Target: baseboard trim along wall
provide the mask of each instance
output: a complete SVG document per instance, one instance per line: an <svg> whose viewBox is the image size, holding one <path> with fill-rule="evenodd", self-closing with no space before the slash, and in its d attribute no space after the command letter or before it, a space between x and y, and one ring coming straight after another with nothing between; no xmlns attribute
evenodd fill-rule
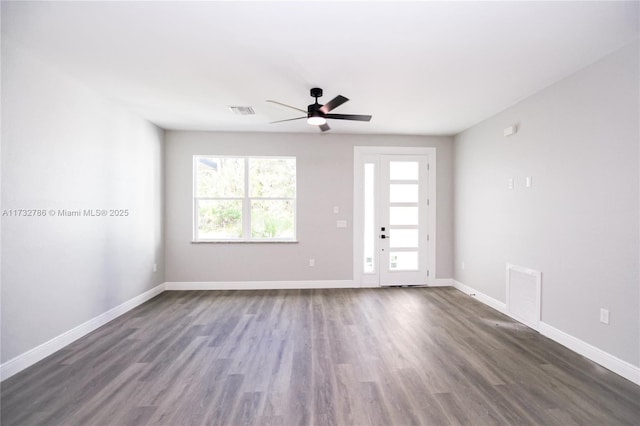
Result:
<svg viewBox="0 0 640 426"><path fill-rule="evenodd" d="M203 290L261 290L284 289L320 289L343 288L377 288L378 286L361 285L353 280L312 280L308 281L247 281L243 282L239 281L225 282L165 282L165 290L170 291ZM430 287L440 287L451 286L451 279L436 279L427 286Z"/></svg>
<svg viewBox="0 0 640 426"><path fill-rule="evenodd" d="M27 368L68 345L127 312L161 293L165 290L165 284L163 283L109 310L98 316L93 318L62 334L0 365L0 382L8 378Z"/></svg>
<svg viewBox="0 0 640 426"><path fill-rule="evenodd" d="M453 285L453 280L449 278L436 278L435 280L428 285L428 287L449 287Z"/></svg>
<svg viewBox="0 0 640 426"><path fill-rule="evenodd" d="M539 322L540 333L562 345L587 358L629 380L640 386L640 367L637 367L608 353L579 339L549 325L543 322Z"/></svg>
<svg viewBox="0 0 640 426"><path fill-rule="evenodd" d="M497 300L478 291L452 278L452 286L462 292L477 299L483 303L504 314L508 315L506 308L506 304Z"/></svg>
<svg viewBox="0 0 640 426"><path fill-rule="evenodd" d="M354 288L361 287L352 280L314 280L310 281L257 281L205 282L165 282L165 289L169 291L202 290L260 290L283 289L312 289L335 288Z"/></svg>
<svg viewBox="0 0 640 426"><path fill-rule="evenodd" d="M625 378L640 386L640 367L635 366L581 340L543 322L539 322L537 331L547 337L600 365ZM506 304L499 301L455 280L452 280L453 287L475 298L498 311L517 320L506 311Z"/></svg>

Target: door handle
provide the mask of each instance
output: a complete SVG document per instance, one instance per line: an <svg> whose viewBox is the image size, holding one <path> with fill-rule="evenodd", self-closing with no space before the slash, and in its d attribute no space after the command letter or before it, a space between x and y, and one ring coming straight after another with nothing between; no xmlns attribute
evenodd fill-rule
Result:
<svg viewBox="0 0 640 426"><path fill-rule="evenodd" d="M381 234L380 237L381 239L385 239L388 238L385 234ZM381 227L381 231L384 232L385 232L386 228L385 227Z"/></svg>

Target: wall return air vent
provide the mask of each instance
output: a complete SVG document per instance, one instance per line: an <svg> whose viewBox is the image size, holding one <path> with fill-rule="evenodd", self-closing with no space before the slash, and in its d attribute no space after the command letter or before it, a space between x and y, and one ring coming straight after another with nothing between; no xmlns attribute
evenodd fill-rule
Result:
<svg viewBox="0 0 640 426"><path fill-rule="evenodd" d="M255 115L255 113L254 109L250 106L229 106L229 108L234 114L239 115Z"/></svg>
<svg viewBox="0 0 640 426"><path fill-rule="evenodd" d="M541 272L508 263L506 264L507 271L506 307L508 314L533 329L538 331L541 313Z"/></svg>

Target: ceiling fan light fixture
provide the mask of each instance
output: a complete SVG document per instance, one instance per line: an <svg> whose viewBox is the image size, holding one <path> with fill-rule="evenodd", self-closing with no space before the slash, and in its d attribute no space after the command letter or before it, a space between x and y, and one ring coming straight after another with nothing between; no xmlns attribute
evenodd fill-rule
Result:
<svg viewBox="0 0 640 426"><path fill-rule="evenodd" d="M325 118L321 116L309 116L307 120L308 124L313 125L323 125L327 122Z"/></svg>

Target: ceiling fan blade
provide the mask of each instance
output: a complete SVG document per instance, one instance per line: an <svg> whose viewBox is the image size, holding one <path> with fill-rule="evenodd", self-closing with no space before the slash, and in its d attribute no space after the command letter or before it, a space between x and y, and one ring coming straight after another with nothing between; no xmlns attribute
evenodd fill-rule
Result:
<svg viewBox="0 0 640 426"><path fill-rule="evenodd" d="M326 114L349 100L349 99L343 96L339 95L327 103L322 106L319 110L323 113Z"/></svg>
<svg viewBox="0 0 640 426"><path fill-rule="evenodd" d="M324 125L319 125L319 127L322 132L325 132L331 129L330 128L327 124L322 124Z"/></svg>
<svg viewBox="0 0 640 426"><path fill-rule="evenodd" d="M309 111L292 106L276 101L272 100L268 100L265 102L268 102L276 104L302 112L306 114Z"/></svg>
<svg viewBox="0 0 640 426"><path fill-rule="evenodd" d="M271 124L283 122L298 120L302 119L306 119L308 117L306 116L302 117L300 117L288 119L275 121L268 123Z"/></svg>
<svg viewBox="0 0 640 426"><path fill-rule="evenodd" d="M364 115L342 114L326 114L324 118L333 119L351 120L358 121L370 121L372 117L371 115Z"/></svg>

